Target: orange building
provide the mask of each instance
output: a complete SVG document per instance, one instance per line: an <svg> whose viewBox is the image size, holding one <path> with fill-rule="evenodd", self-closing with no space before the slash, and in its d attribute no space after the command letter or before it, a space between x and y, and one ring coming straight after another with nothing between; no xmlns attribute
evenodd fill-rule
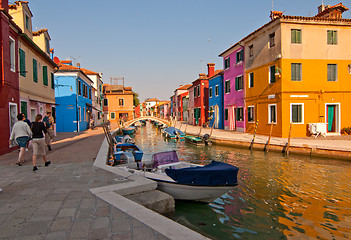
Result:
<svg viewBox="0 0 351 240"><path fill-rule="evenodd" d="M124 85L113 85L105 84L101 87L103 88L103 92L105 96L103 103L103 110L105 115L110 122L114 122L118 123L120 119L126 121L133 119L134 117L133 96L132 87L124 87Z"/></svg>

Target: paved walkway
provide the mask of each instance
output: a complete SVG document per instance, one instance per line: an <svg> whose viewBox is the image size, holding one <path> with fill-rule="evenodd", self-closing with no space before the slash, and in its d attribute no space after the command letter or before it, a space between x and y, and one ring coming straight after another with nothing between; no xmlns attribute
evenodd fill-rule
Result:
<svg viewBox="0 0 351 240"><path fill-rule="evenodd" d="M15 164L18 153L18 150L0 157L0 186L3 190L0 194L0 239L114 239L141 239L145 240L152 239L169 239L161 234L110 204L102 200L90 192L89 189L115 184L119 175L92 166L104 137L101 127L94 130L88 130L81 133L59 133L53 145L53 150L48 153L48 159L53 163L46 168L42 163L36 172L32 172L31 155L31 149L25 154L26 164L20 167Z"/></svg>

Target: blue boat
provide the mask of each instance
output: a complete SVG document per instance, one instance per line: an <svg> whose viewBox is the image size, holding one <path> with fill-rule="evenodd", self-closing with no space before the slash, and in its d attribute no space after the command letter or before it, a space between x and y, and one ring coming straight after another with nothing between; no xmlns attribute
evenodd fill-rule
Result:
<svg viewBox="0 0 351 240"><path fill-rule="evenodd" d="M129 135L134 133L135 132L135 128L131 127L127 127L129 128L123 128L122 131L123 135Z"/></svg>
<svg viewBox="0 0 351 240"><path fill-rule="evenodd" d="M116 135L115 138L115 142L116 144L125 143L130 143L134 144L135 142L133 138L132 138L128 135Z"/></svg>
<svg viewBox="0 0 351 240"><path fill-rule="evenodd" d="M168 127L162 130L163 136L168 137L166 138L177 139L184 139L185 135L185 133L184 133L178 129L174 127Z"/></svg>
<svg viewBox="0 0 351 240"><path fill-rule="evenodd" d="M120 143L115 146L114 157L115 163L114 165L118 164L127 163L130 158L134 158L134 162L141 162L143 154L143 152L137 145L130 143Z"/></svg>

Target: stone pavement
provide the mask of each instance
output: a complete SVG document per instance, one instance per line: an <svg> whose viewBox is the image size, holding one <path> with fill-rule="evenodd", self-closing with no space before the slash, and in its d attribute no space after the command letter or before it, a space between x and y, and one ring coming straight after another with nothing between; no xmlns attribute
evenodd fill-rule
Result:
<svg viewBox="0 0 351 240"><path fill-rule="evenodd" d="M48 153L48 159L53 163L47 167L39 161L39 171L32 172L31 155L31 149L25 154L26 164L20 167L15 164L18 154L18 150L0 157L0 186L3 190L0 194L0 239L114 239L168 239L163 235L91 193L89 189L115 184L119 176L115 174L93 166L94 161L104 137L102 129L98 128L94 130L88 130L81 133L60 133L53 144L53 150Z"/></svg>

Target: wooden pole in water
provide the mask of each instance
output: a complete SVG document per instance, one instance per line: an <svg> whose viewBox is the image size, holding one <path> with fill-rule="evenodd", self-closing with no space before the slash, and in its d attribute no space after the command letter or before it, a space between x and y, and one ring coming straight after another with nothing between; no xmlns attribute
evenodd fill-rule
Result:
<svg viewBox="0 0 351 240"><path fill-rule="evenodd" d="M216 116L215 114L214 119L211 129L210 133L210 137L211 137L213 130L216 120Z"/></svg>
<svg viewBox="0 0 351 240"><path fill-rule="evenodd" d="M187 122L184 132L186 135L186 131L187 129L188 123Z"/></svg>
<svg viewBox="0 0 351 240"><path fill-rule="evenodd" d="M272 120L271 125L270 132L266 147L264 148L265 152L268 152L269 150L270 143L273 127L273 122Z"/></svg>
<svg viewBox="0 0 351 240"><path fill-rule="evenodd" d="M286 148L286 152L285 150L286 155L289 155L290 139L291 139L292 123L294 122L291 122L290 125L289 133L287 147Z"/></svg>
<svg viewBox="0 0 351 240"><path fill-rule="evenodd" d="M252 149L254 142L255 138L258 125L258 119L256 122L253 138L252 141L249 147L250 151Z"/></svg>
<svg viewBox="0 0 351 240"><path fill-rule="evenodd" d="M202 128L202 124L200 127L200 130L198 134L198 138L200 136Z"/></svg>

